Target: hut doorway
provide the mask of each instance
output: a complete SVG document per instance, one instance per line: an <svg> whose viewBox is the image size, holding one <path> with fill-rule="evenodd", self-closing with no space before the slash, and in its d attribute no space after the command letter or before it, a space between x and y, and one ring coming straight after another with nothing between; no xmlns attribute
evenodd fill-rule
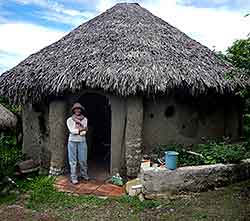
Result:
<svg viewBox="0 0 250 221"><path fill-rule="evenodd" d="M88 127L89 129L87 134L88 156L88 160L89 176L100 180L104 180L110 176L110 168L111 146L111 107L109 103L109 99L106 96L95 93L85 93L78 101L86 108L86 115L88 119Z"/></svg>

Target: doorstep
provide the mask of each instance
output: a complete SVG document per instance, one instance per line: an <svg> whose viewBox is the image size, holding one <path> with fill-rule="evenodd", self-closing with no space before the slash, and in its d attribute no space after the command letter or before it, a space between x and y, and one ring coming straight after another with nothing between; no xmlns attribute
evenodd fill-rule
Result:
<svg viewBox="0 0 250 221"><path fill-rule="evenodd" d="M55 182L54 185L58 191L72 193L80 195L92 195L99 196L118 197L124 195L125 195L125 191L124 187L122 187L107 183L99 181L94 180L86 181L80 181L78 184L74 185L72 184L67 176L61 176L57 177Z"/></svg>

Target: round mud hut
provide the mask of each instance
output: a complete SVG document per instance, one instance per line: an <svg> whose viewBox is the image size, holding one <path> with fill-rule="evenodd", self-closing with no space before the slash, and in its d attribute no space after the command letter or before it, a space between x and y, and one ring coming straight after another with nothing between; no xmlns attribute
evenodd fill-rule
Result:
<svg viewBox="0 0 250 221"><path fill-rule="evenodd" d="M241 134L242 128L242 117L240 100L235 93L246 84L240 78L228 79L228 73L233 70L232 66L219 58L214 52L192 39L182 32L135 3L120 3L94 18L76 28L60 40L31 55L19 64L0 76L0 95L5 97L14 103L22 104L23 132L23 152L41 164L41 166L49 168L51 173L57 175L67 166L66 149L67 139L66 118L70 116L70 108L74 102L79 102L85 107L89 121L89 130L87 135L89 168L104 168L109 175L119 172L128 176L136 176L140 168L142 154L150 152L154 146L177 143L186 144L200 143L205 139L215 139L224 136L237 140Z"/></svg>
<svg viewBox="0 0 250 221"><path fill-rule="evenodd" d="M14 114L1 104L0 105L0 135L2 130L3 131L4 131L8 129L15 128L17 124L17 118Z"/></svg>

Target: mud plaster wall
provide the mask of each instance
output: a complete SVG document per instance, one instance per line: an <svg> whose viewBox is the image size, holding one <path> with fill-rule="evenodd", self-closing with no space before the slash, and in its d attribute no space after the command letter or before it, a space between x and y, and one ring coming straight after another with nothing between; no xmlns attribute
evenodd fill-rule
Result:
<svg viewBox="0 0 250 221"><path fill-rule="evenodd" d="M142 139L143 117L143 106L142 97L128 97L127 102L127 117L126 126L125 147L125 156L126 162L127 176L134 177L139 173L142 155Z"/></svg>
<svg viewBox="0 0 250 221"><path fill-rule="evenodd" d="M114 174L118 172L122 173L126 170L125 167L125 145L124 141L125 133L126 108L126 100L123 98L114 96L110 96L111 106L112 116L111 137L111 173Z"/></svg>
<svg viewBox="0 0 250 221"><path fill-rule="evenodd" d="M197 104L188 104L182 103L172 97L163 97L152 100L148 99L144 101L144 117L143 138L145 151L148 152L153 147L158 144L170 144L177 143L189 145L190 144L199 143L207 139L221 138L222 136L229 135L234 139L239 138L239 116L240 118L238 107L233 103L226 105L213 105L208 103L204 106ZM174 111L167 117L165 116L166 108L172 106Z"/></svg>
<svg viewBox="0 0 250 221"><path fill-rule="evenodd" d="M49 112L49 132L50 130L49 137L49 149L51 152L51 157L50 170L55 170L57 169L59 171L65 167L66 155L67 151L66 146L67 141L67 137L66 122L68 105L66 101L62 100L55 100L50 103Z"/></svg>
<svg viewBox="0 0 250 221"><path fill-rule="evenodd" d="M23 146L22 150L26 157L34 159L38 163L40 163L42 167L47 168L49 167L50 159L50 152L48 149L48 107L44 104L37 106L31 104L27 104L22 107L22 112L23 134Z"/></svg>
<svg viewBox="0 0 250 221"><path fill-rule="evenodd" d="M111 129L111 160L110 171L113 175L118 172L124 173L125 169L125 145L124 140L125 132L126 110L126 99L121 97L108 94L105 95L97 91L91 90L83 90L81 93L69 96L65 96L63 100L57 100L53 101L49 104L42 104L35 108L34 105L30 104L24 106L22 111L23 123L23 152L29 157L33 158L36 162L40 163L42 167L47 168L52 167L59 170L52 172L54 174L59 173L62 168L66 166L65 162L67 161L66 155L68 132L66 126L66 120L71 114L71 107L74 102L78 101L79 98L86 93L97 93L107 97L111 106L111 120L112 124Z"/></svg>

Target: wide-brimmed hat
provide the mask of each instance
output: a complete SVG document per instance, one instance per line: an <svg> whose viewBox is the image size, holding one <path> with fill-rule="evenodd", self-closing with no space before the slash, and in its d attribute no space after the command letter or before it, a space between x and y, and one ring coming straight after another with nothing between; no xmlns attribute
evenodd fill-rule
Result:
<svg viewBox="0 0 250 221"><path fill-rule="evenodd" d="M75 109L78 108L82 110L84 112L85 112L85 108L79 103L75 103L72 107L71 110L73 113Z"/></svg>

